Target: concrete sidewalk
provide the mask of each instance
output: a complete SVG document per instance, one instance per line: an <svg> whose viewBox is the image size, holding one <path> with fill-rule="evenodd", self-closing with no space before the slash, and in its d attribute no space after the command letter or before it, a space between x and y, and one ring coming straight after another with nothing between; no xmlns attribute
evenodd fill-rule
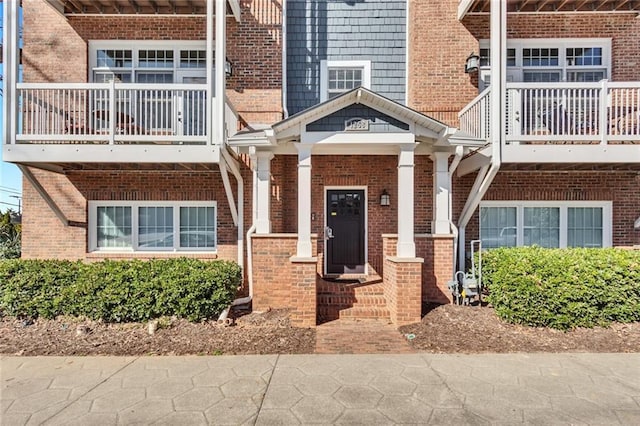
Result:
<svg viewBox="0 0 640 426"><path fill-rule="evenodd" d="M55 425L165 424L169 425L224 424L376 424L619 424L640 425L640 354L547 354L457 355L408 354L404 355L298 355L194 357L1 357L0 421L2 425L44 424Z"/></svg>

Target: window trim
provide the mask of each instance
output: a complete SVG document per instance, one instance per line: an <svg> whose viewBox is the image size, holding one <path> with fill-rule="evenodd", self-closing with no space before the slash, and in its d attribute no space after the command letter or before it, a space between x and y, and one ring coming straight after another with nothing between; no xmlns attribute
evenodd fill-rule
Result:
<svg viewBox="0 0 640 426"><path fill-rule="evenodd" d="M324 102L329 99L328 92L328 88L329 68L346 68L350 69L355 68L362 68L362 87L369 89L371 88L371 60L321 60L320 75L320 101Z"/></svg>
<svg viewBox="0 0 640 426"><path fill-rule="evenodd" d="M567 248L568 234L568 208L602 208L602 225L603 229L602 242L602 248L612 247L612 201L511 201L481 201L478 213L478 238L482 240L481 229L481 207L516 207L516 246L523 246L524 236L524 207L536 207L559 208L560 212L559 231L560 229L559 242L559 248Z"/></svg>
<svg viewBox="0 0 640 426"><path fill-rule="evenodd" d="M531 38L529 39L507 39L507 49L515 49L515 66L507 66L507 81L521 82L524 81L524 71L529 70L542 71L561 70L560 82L567 82L567 73L571 71L591 71L605 69L606 73L605 78L611 80L612 74L612 38ZM559 66L523 66L523 48L559 48ZM602 65L597 66L593 65L587 66L570 66L566 64L566 48L586 48L588 47L602 48ZM486 76L490 76L491 65L480 67L480 77L479 90L482 91L487 87L487 83L483 83ZM490 40L486 39L479 40L479 49L490 49Z"/></svg>
<svg viewBox="0 0 640 426"><path fill-rule="evenodd" d="M89 252L108 253L146 253L150 252L167 253L177 252L184 253L193 252L204 253L217 253L218 247L218 210L217 201L143 201L93 200L88 202L88 244ZM138 247L138 228L139 224L138 207L173 207L173 225L174 247L142 248ZM215 211L214 232L215 236L213 248L207 247L202 248L192 247L183 248L179 247L180 241L180 207L214 207ZM132 241L131 248L114 247L112 248L102 248L97 246L97 211L98 207L131 207L131 215Z"/></svg>
<svg viewBox="0 0 640 426"><path fill-rule="evenodd" d="M179 73L185 71L198 71L199 75L206 76L206 68L188 67L180 67L180 52L184 50L206 50L206 45L204 41L192 40L89 40L88 82L94 82L94 74L97 72L127 72L131 73L131 82L135 84L137 72L172 72L174 84L178 81ZM121 68L97 67L97 50L132 50L132 68ZM173 67L139 67L139 51L143 50L170 50L174 52Z"/></svg>

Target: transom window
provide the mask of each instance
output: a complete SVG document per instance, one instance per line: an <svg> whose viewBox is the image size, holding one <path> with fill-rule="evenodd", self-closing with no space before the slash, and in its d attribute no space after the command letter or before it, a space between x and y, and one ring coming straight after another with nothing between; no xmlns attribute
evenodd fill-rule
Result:
<svg viewBox="0 0 640 426"><path fill-rule="evenodd" d="M216 213L216 202L127 202L91 201L89 205L90 250L107 251L192 251L215 251L217 246Z"/></svg>
<svg viewBox="0 0 640 426"><path fill-rule="evenodd" d="M331 61L323 60L321 63L320 89L321 101L325 101L346 92L358 87L370 88L371 84L371 61Z"/></svg>
<svg viewBox="0 0 640 426"><path fill-rule="evenodd" d="M507 81L522 82L596 82L606 78L610 78L611 58L611 39L508 39L507 58ZM490 52L488 40L482 40L480 51L480 90L484 90L490 83Z"/></svg>
<svg viewBox="0 0 640 426"><path fill-rule="evenodd" d="M566 247L606 247L611 246L611 202L516 202L488 201L481 204L480 213L480 237L484 248L523 246L537 245L543 247L553 248Z"/></svg>

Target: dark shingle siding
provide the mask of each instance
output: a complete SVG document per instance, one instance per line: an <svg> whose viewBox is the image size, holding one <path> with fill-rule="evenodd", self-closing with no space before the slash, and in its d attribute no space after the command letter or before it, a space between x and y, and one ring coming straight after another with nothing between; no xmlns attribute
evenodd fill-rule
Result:
<svg viewBox="0 0 640 426"><path fill-rule="evenodd" d="M346 121L353 118L367 119L370 121L369 128L371 132L403 132L409 130L409 125L364 105L351 105L332 114L307 125L306 130L310 132L329 131L344 131Z"/></svg>
<svg viewBox="0 0 640 426"><path fill-rule="evenodd" d="M405 102L406 62L406 0L287 0L287 98L289 114L293 114L319 103L320 99L320 60L371 60L371 90L400 103Z"/></svg>

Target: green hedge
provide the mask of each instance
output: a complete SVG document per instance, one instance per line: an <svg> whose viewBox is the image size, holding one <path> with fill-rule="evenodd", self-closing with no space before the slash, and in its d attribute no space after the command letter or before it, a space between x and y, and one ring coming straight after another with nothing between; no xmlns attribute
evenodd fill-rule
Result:
<svg viewBox="0 0 640 426"><path fill-rule="evenodd" d="M640 251L617 249L546 249L537 247L495 249L483 252L483 282L489 292L488 300L493 305L498 316L508 322L536 326L542 326L565 330L577 327L605 326L613 322L631 322L640 321Z"/></svg>
<svg viewBox="0 0 640 426"><path fill-rule="evenodd" d="M112 322L146 321L152 318L175 315L193 321L215 317L231 303L241 282L241 269L235 262L221 261L207 262L179 257L178 259L156 260L107 261L91 263L51 260L10 260L0 261L0 310L10 316L35 318L39 317L54 318L59 315L68 315Z"/></svg>

